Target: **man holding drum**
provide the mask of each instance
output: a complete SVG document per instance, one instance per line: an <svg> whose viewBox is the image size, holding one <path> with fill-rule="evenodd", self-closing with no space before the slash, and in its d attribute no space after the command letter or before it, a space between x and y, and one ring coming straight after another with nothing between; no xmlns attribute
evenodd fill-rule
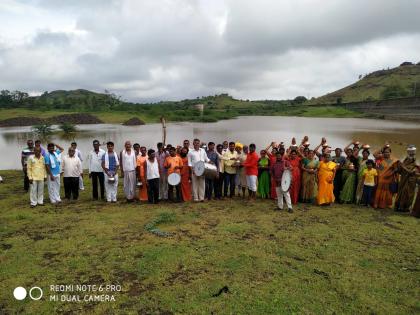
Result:
<svg viewBox="0 0 420 315"><path fill-rule="evenodd" d="M200 148L200 139L194 139L193 144L193 148L188 153L188 165L192 170L192 185L194 201L199 202L197 201L203 202L205 197L205 177L196 175L193 167L197 162L201 161L207 163L211 162L210 161L204 149Z"/></svg>
<svg viewBox="0 0 420 315"><path fill-rule="evenodd" d="M183 166L183 162L180 156L176 156L176 147L170 147L169 152L170 155L165 160L164 166L167 170L168 174L168 197L169 201L174 201L179 202L181 201L180 186L181 179L180 172ZM176 190L176 200L174 200L173 191L174 186Z"/></svg>
<svg viewBox="0 0 420 315"><path fill-rule="evenodd" d="M276 186L277 201L279 210L283 210L283 198L285 199L288 207L288 212L293 212L292 207L291 200L289 192L290 182L290 178L287 189L283 189L282 184L283 175L286 170L291 178L290 171L291 165L289 161L283 157L284 150L279 150L276 154L276 161L271 167L270 171L271 175L275 182Z"/></svg>

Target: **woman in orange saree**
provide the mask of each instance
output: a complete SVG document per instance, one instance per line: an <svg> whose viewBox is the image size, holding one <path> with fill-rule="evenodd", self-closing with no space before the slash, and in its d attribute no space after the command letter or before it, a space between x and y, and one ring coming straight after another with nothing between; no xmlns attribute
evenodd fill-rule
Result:
<svg viewBox="0 0 420 315"><path fill-rule="evenodd" d="M146 151L146 147L142 146L144 147L139 148L141 153L137 156L137 166L138 178L142 185L139 189L139 195L138 197L140 201L148 201L147 187L146 182L144 171L144 164L147 159Z"/></svg>
<svg viewBox="0 0 420 315"><path fill-rule="evenodd" d="M188 165L188 159L187 155L188 151L186 148L182 148L180 154L183 164L183 166L181 170L181 194L183 202L187 201L191 201L192 199L191 190L192 192L191 185L191 170L189 166Z"/></svg>
<svg viewBox="0 0 420 315"><path fill-rule="evenodd" d="M389 147L385 147L382 151L383 158L381 162L377 165L378 177L378 184L376 190L374 201L374 208L378 208L383 209L388 208L392 208L393 201L393 197L396 192L392 185L396 185L397 180L397 176L395 172L397 165L395 160L391 158L391 150Z"/></svg>
<svg viewBox="0 0 420 315"><path fill-rule="evenodd" d="M330 161L330 154L322 154L322 160L319 164L318 173L318 192L317 201L318 205L328 205L334 202L335 200L333 191L334 187L333 185L336 169L337 163Z"/></svg>

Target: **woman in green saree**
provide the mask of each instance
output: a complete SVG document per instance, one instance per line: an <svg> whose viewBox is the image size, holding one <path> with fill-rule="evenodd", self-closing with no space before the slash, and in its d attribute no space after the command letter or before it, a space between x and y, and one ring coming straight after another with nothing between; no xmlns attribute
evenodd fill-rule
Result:
<svg viewBox="0 0 420 315"><path fill-rule="evenodd" d="M355 196L356 180L356 176L357 168L356 170L357 160L353 155L353 151L351 148L347 148L346 151L347 156L344 164L342 168L343 169L342 178L343 183L343 187L340 194L340 201L343 203L350 203L354 202Z"/></svg>
<svg viewBox="0 0 420 315"><path fill-rule="evenodd" d="M356 199L356 204L360 204L361 200L362 200L363 190L363 184L364 186L363 179L363 171L368 168L367 167L366 163L369 158L370 153L368 149L364 149L362 152L362 157L359 157L359 166L357 174L357 178Z"/></svg>
<svg viewBox="0 0 420 315"><path fill-rule="evenodd" d="M301 196L301 201L304 203L315 203L318 192L317 179L317 172L319 165L319 161L314 159L315 153L312 149L308 153L308 157L302 160L302 173Z"/></svg>
<svg viewBox="0 0 420 315"><path fill-rule="evenodd" d="M261 150L260 153L260 158L258 162L258 181L257 192L260 197L265 199L270 197L270 175L269 171L270 167L270 162L269 158L268 158L265 150Z"/></svg>

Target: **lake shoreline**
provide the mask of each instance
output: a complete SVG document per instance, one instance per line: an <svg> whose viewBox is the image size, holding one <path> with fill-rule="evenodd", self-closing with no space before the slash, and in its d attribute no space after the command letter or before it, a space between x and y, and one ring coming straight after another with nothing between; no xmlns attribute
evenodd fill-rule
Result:
<svg viewBox="0 0 420 315"><path fill-rule="evenodd" d="M132 111L130 112L117 111L87 112L81 111L77 112L73 111L57 111L53 110L49 111L32 110L24 109L0 109L0 116L4 118L0 122L0 127L23 127L43 124L60 125L58 124L68 123L76 125L89 124L105 124L109 123L118 124L125 124L136 119L140 121L136 124L130 125L141 125L153 123L159 123L160 116L147 117L144 113ZM301 106L297 107L292 107L286 110L268 114L264 113L241 114L233 113L229 116L218 118L197 115L192 121L189 117L173 120L166 118L167 122L191 122L210 123L242 117L258 116L265 117L292 117L327 118L372 118L381 119L381 117L377 117L349 110L335 106Z"/></svg>

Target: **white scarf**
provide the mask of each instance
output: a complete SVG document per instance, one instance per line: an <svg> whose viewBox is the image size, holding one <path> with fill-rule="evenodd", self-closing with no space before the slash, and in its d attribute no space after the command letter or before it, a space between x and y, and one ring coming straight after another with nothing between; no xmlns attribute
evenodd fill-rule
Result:
<svg viewBox="0 0 420 315"><path fill-rule="evenodd" d="M105 156L105 168L108 169L109 169L109 156L108 151L106 151ZM119 164L119 162L117 154L114 151L113 153L115 158L116 164L117 167Z"/></svg>
<svg viewBox="0 0 420 315"><path fill-rule="evenodd" d="M135 170L136 166L136 159L135 152L134 154L132 149L130 152L131 154L129 155L126 150L124 150L122 151L123 167L124 171L128 171Z"/></svg>
<svg viewBox="0 0 420 315"><path fill-rule="evenodd" d="M56 167L56 163L54 158L53 157L54 155L57 160L58 163L60 160L58 155L55 151L51 154L50 152L49 154L50 160L50 164L51 168L55 168Z"/></svg>

